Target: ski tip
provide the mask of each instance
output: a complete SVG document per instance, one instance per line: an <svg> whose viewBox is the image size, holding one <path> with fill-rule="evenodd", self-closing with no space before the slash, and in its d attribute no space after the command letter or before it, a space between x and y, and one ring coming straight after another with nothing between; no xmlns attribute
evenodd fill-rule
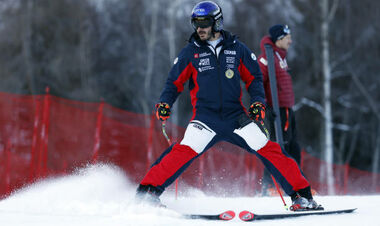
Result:
<svg viewBox="0 0 380 226"><path fill-rule="evenodd" d="M241 211L239 215L239 218L244 221L250 221L254 220L255 214L251 213L253 212L248 211L244 210L246 211Z"/></svg>
<svg viewBox="0 0 380 226"><path fill-rule="evenodd" d="M235 216L235 212L231 210L227 211L226 211L220 214L219 217L221 220L227 220L225 221L232 220Z"/></svg>

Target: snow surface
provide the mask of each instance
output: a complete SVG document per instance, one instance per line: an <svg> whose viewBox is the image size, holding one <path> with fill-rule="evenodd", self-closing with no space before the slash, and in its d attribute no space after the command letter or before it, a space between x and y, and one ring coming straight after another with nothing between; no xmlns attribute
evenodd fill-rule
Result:
<svg viewBox="0 0 380 226"><path fill-rule="evenodd" d="M161 199L169 208L154 208L144 205L137 205L133 203L133 199L137 185L130 182L123 172L116 167L107 165L95 165L80 170L73 175L41 181L16 192L6 199L0 201L0 225L5 226L17 226L21 225L34 226L58 226L62 225L75 226L144 226L165 225L182 226L205 225L209 226L220 225L266 225L327 226L331 225L358 226L365 226L380 225L378 218L380 211L380 196L316 196L315 199L327 209L359 208L353 213L347 214L320 216L310 216L298 218L249 222L243 222L236 216L232 221L214 221L182 219L176 211L183 213L218 213L227 210L234 210L237 214L243 210L250 210L258 214L279 213L286 213L280 197L213 197L207 196L199 190L189 189L185 196L181 196L176 201L172 192L165 192ZM288 196L285 200L290 203Z"/></svg>

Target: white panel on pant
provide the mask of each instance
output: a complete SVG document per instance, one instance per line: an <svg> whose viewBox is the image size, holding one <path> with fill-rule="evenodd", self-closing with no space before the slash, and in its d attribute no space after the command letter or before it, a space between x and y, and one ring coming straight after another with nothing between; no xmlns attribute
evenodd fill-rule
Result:
<svg viewBox="0 0 380 226"><path fill-rule="evenodd" d="M203 123L202 122L197 120L192 120L188 125L183 138L180 144L190 146L193 150L199 154L200 153L201 153L213 138L216 134L215 132Z"/></svg>
<svg viewBox="0 0 380 226"><path fill-rule="evenodd" d="M233 131L245 140L249 146L251 148L256 151L260 149L265 146L268 141L268 139L266 136L257 125L253 122L252 122L242 128L236 129Z"/></svg>

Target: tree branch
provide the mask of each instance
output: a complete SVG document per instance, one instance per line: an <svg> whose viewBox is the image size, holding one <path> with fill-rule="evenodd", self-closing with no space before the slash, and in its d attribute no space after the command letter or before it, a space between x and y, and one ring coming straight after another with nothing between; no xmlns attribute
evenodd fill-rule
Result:
<svg viewBox="0 0 380 226"><path fill-rule="evenodd" d="M368 40L372 38L373 38L374 31L373 28L369 27L366 30L360 34L359 38L357 38L353 46L350 51L347 52L338 59L332 62L331 65L332 71L340 64L349 59L356 53L356 51L360 49L362 43L367 43Z"/></svg>
<svg viewBox="0 0 380 226"><path fill-rule="evenodd" d="M320 113L322 114L320 115L324 115L323 111L323 107L319 104L309 99L303 97L301 100L301 101L294 105L293 110L296 111L300 109L301 107L305 105L315 109L316 110Z"/></svg>
<svg viewBox="0 0 380 226"><path fill-rule="evenodd" d="M352 67L349 65L347 65L349 73L351 74L352 79L354 83L358 88L367 101L369 105L370 108L375 115L378 120L380 121L380 115L376 102L372 97L371 95L364 86L358 78L354 73Z"/></svg>
<svg viewBox="0 0 380 226"><path fill-rule="evenodd" d="M334 0L333 3L332 7L331 8L329 14L328 12L328 16L327 20L329 24L333 19L334 17L339 4L339 0Z"/></svg>

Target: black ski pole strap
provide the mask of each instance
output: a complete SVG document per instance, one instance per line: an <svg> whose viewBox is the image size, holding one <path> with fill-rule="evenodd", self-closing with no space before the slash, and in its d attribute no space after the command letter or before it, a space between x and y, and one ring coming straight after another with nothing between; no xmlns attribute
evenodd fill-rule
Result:
<svg viewBox="0 0 380 226"><path fill-rule="evenodd" d="M284 148L283 143L283 137L281 125L281 119L278 100L277 85L275 68L274 59L274 54L271 45L267 44L264 45L268 63L268 73L270 84L271 93L272 99L272 106L274 113L274 123L276 139L277 143L283 148Z"/></svg>

